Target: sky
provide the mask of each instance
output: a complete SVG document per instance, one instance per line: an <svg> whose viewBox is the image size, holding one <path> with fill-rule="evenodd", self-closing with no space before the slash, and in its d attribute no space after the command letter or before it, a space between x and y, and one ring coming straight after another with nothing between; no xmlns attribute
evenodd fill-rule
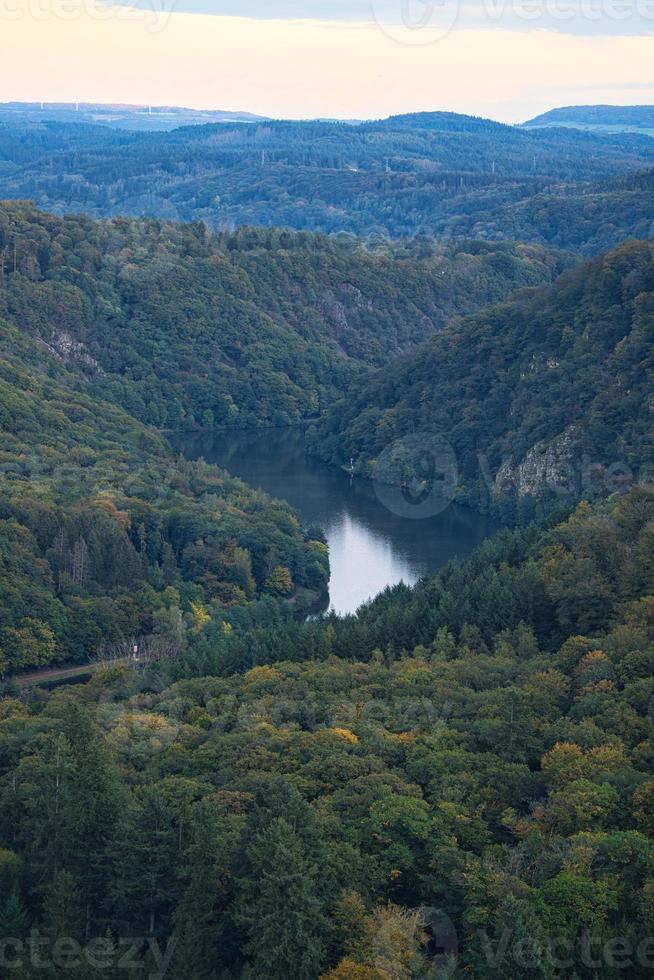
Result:
<svg viewBox="0 0 654 980"><path fill-rule="evenodd" d="M0 89L2 101L73 101L151 104L249 111L275 117L378 118L400 112L445 109L519 122L555 106L593 103L654 104L654 0L127 0L0 0Z"/></svg>

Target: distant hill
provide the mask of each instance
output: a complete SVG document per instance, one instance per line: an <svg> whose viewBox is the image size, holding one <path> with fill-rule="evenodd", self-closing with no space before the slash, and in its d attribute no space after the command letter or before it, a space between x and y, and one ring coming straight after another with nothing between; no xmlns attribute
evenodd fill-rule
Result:
<svg viewBox="0 0 654 980"><path fill-rule="evenodd" d="M644 132L654 137L654 106L637 106L591 105L555 108L523 124L527 128L563 126L600 131L621 132Z"/></svg>
<svg viewBox="0 0 654 980"><path fill-rule="evenodd" d="M407 128L419 130L423 129L427 130L431 129L443 132L474 132L478 133L501 132L505 133L515 128L486 118L444 111L428 111L407 114L395 115L368 125L393 129Z"/></svg>
<svg viewBox="0 0 654 980"><path fill-rule="evenodd" d="M495 228L495 213L542 194L577 193L580 185L592 184L654 167L654 140L636 133L598 134L567 128L526 129L453 113L421 113L357 125L329 122L259 121L186 126L170 132L131 132L92 122L77 126L73 122L5 117L0 112L0 199L33 200L38 206L55 213L84 212L94 217L132 216L201 221L218 231L251 224L330 233L345 232L362 237L406 237L422 234L449 238L462 223L479 221L484 237L513 238L513 215ZM550 233L557 237L557 247L573 247L578 225L565 220L551 228L527 220L522 239L550 243ZM588 228L584 241L592 249L614 244L626 235L640 234L632 219L625 223L619 210L611 221L614 232Z"/></svg>
<svg viewBox="0 0 654 980"><path fill-rule="evenodd" d="M90 123L132 131L155 132L169 131L183 126L231 122L258 122L266 118L249 113L218 110L197 110L179 107L81 103L40 103L10 102L0 104L0 120L22 120Z"/></svg>
<svg viewBox="0 0 654 980"><path fill-rule="evenodd" d="M475 202L476 207L460 207L461 197L454 194L451 203L450 233L454 238L467 237L488 240L528 241L571 250L583 255L592 255L613 247L628 238L649 238L654 230L654 169L610 179L604 182L554 184L519 199L495 199L489 194Z"/></svg>

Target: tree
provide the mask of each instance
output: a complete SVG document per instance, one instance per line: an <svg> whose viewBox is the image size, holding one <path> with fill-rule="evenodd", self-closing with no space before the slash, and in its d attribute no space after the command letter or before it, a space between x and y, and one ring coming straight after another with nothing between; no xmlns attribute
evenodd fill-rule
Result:
<svg viewBox="0 0 654 980"><path fill-rule="evenodd" d="M654 836L654 780L648 779L643 782L634 790L633 797L633 814L637 825L643 832L649 836Z"/></svg>
<svg viewBox="0 0 654 980"><path fill-rule="evenodd" d="M83 912L84 934L87 938L93 934L93 928L101 923L108 905L114 840L121 804L121 797L116 770L107 750L87 711L72 701L66 707L63 722L63 732L70 746L73 769L74 793L69 792L65 799L61 819L66 837L64 852L63 870L69 873L75 885L77 900Z"/></svg>
<svg viewBox="0 0 654 980"><path fill-rule="evenodd" d="M235 917L246 931L247 937L244 946L249 965L249 975L256 977L264 976L270 980L315 980L324 959L326 923L324 904L319 892L319 870L301 839L285 818L277 817L254 837L246 849L246 869L241 877Z"/></svg>
<svg viewBox="0 0 654 980"><path fill-rule="evenodd" d="M123 814L118 827L113 850L114 868L113 898L116 918L128 924L137 924L141 932L150 936L169 934L167 930L178 887L173 871L177 855L177 832L172 811L155 787L149 787L139 795Z"/></svg>
<svg viewBox="0 0 654 980"><path fill-rule="evenodd" d="M283 566L276 566L269 574L265 584L266 590L274 594L281 595L290 595L293 590L293 581L289 569Z"/></svg>
<svg viewBox="0 0 654 980"><path fill-rule="evenodd" d="M182 864L183 893L174 913L175 936L177 941L176 961L180 966L180 980L191 976L196 980L213 980L219 964L238 958L237 932L232 919L227 913L228 901L232 897L230 877L228 873L229 847L215 807L210 801L200 801L191 808L190 840Z"/></svg>

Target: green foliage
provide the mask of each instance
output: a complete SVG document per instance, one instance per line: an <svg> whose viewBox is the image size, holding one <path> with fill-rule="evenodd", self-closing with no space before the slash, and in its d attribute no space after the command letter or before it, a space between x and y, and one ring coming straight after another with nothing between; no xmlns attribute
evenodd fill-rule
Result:
<svg viewBox="0 0 654 980"><path fill-rule="evenodd" d="M654 333L654 258L648 244L629 242L598 259L565 272L552 286L520 293L514 299L459 322L349 392L321 424L313 441L316 452L339 464L355 457L357 471L366 477L377 473L378 460L388 447L409 434L442 435L452 445L458 468L458 495L475 506L496 506L511 519L521 519L562 500L620 492L637 481L649 482L654 465L654 446L650 424ZM601 605L605 599L589 586L593 602ZM570 572L578 581L579 568Z"/></svg>
<svg viewBox="0 0 654 980"><path fill-rule="evenodd" d="M367 365L378 365L441 329L452 314L472 311L520 286L549 281L561 267L561 257L537 247L497 245L445 248L429 242L375 248L304 233L244 228L235 233L211 236L202 222L187 225L119 219L100 224L81 217L53 218L22 204L0 206L0 314L79 375L84 392L122 406L130 415L159 428L283 425L320 413Z"/></svg>
<svg viewBox="0 0 654 980"><path fill-rule="evenodd" d="M292 510L206 464L176 460L162 437L111 403L90 395L85 378L46 350L40 338L31 339L5 321L0 321L0 474L0 676L62 660L83 662L99 655L123 656L136 637L150 637L161 654L174 655L185 647L188 631L199 636L215 613L262 597L271 568L284 565L296 586L316 598L325 591L327 558L305 537Z"/></svg>
<svg viewBox="0 0 654 980"><path fill-rule="evenodd" d="M654 642L654 585L647 547L654 513L654 491L640 490L591 506L581 505L562 522L503 533L473 556L414 588L390 589L353 617L291 622L272 600L265 626L253 622L254 609L227 634L218 620L180 656L155 672L137 674L124 667L99 673L89 684L0 703L0 878L11 893L0 920L21 936L32 923L47 936L139 935L176 940L170 976L206 980L217 976L411 978L433 975L434 957L455 976L523 977L526 967L544 976L563 943L571 975L592 980L598 955L609 976L618 941L635 951L651 934L654 880L651 696L651 655ZM594 616L589 636L576 635L569 592L575 589ZM644 979L650 967L632 952L628 975ZM143 742L138 733L169 732Z"/></svg>
<svg viewBox="0 0 654 980"><path fill-rule="evenodd" d="M161 134L119 133L105 128L52 122L4 124L0 130L0 198L29 199L52 211L111 217L124 214L201 221L214 229L253 225L283 227L367 237L429 235L536 241L592 252L611 247L629 235L646 236L654 216L650 194L627 185L621 195L612 185L596 186L601 181L652 166L654 150L648 136L626 133L586 133L569 128L531 130L446 112L413 114L360 125L323 122L265 122L243 125L198 126Z"/></svg>

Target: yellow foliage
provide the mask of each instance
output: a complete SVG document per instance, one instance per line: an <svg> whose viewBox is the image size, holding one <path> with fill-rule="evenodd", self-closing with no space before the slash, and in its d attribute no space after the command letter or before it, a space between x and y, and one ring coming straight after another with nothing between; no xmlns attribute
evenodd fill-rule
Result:
<svg viewBox="0 0 654 980"><path fill-rule="evenodd" d="M275 685L280 682L282 678L282 674L276 667L268 665L263 665L252 668L245 673L243 680L244 687L257 687L263 685Z"/></svg>
<svg viewBox="0 0 654 980"><path fill-rule="evenodd" d="M416 738L415 733L407 732L402 732L400 733L386 733L386 737L397 744L405 745L414 743Z"/></svg>
<svg viewBox="0 0 654 980"><path fill-rule="evenodd" d="M593 650L584 655L578 664L575 670L575 675L578 676L588 669L600 664L608 666L611 665L610 659L602 650Z"/></svg>
<svg viewBox="0 0 654 980"><path fill-rule="evenodd" d="M171 725L168 719L158 714L147 712L139 713L126 713L119 716L115 721L112 729L107 736L109 742L116 748L120 750L132 750L140 745L148 745L150 749L157 751L165 749L173 743L178 733L178 727Z"/></svg>
<svg viewBox="0 0 654 980"><path fill-rule="evenodd" d="M0 700L0 720L9 719L25 719L29 717L29 711L23 703L17 699L9 697Z"/></svg>
<svg viewBox="0 0 654 980"><path fill-rule="evenodd" d="M390 980L390 975L385 971L380 970L374 967L359 964L350 959L345 958L332 970L320 976L318 980Z"/></svg>
<svg viewBox="0 0 654 980"><path fill-rule="evenodd" d="M354 733L347 729L341 728L334 728L330 729L326 729L345 741L351 744L358 744L359 738Z"/></svg>
<svg viewBox="0 0 654 980"><path fill-rule="evenodd" d="M110 516L118 525L124 529L128 529L131 524L131 518L129 512L119 510L111 497L105 490L91 499L90 503L92 507L102 510Z"/></svg>
<svg viewBox="0 0 654 980"><path fill-rule="evenodd" d="M270 573L266 581L265 587L268 592L279 595L290 595L293 591L294 586L290 570L285 566L276 566Z"/></svg>
<svg viewBox="0 0 654 980"><path fill-rule="evenodd" d="M575 743L565 743L559 742L542 758L541 767L545 777L552 785L560 786L586 776L588 766L582 748Z"/></svg>
<svg viewBox="0 0 654 980"><path fill-rule="evenodd" d="M194 618L193 633L199 634L206 625L211 621L211 617L202 602L198 601L192 602L190 604L192 613Z"/></svg>
<svg viewBox="0 0 654 980"><path fill-rule="evenodd" d="M589 695L605 693L616 693L616 687L614 681L603 679L598 681L589 683L579 690L576 695L576 700L581 700Z"/></svg>

